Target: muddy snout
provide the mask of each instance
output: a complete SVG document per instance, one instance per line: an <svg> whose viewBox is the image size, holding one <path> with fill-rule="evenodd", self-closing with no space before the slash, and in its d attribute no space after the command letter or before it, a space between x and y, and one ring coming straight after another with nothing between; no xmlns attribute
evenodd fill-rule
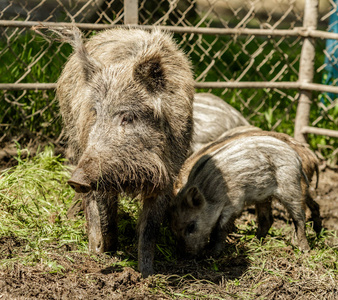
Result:
<svg viewBox="0 0 338 300"><path fill-rule="evenodd" d="M76 168L71 177L68 181L68 184L78 193L87 193L92 189L89 178L86 175L83 169L81 168Z"/></svg>

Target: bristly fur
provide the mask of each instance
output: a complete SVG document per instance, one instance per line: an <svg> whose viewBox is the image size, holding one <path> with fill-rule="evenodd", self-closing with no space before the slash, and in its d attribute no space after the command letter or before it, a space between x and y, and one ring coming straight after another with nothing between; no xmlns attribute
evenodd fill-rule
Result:
<svg viewBox="0 0 338 300"><path fill-rule="evenodd" d="M194 108L194 133L192 143L192 152L195 152L206 144L215 140L224 133L239 126L249 126L249 123L241 113L222 99L210 93L196 93L193 106Z"/></svg>
<svg viewBox="0 0 338 300"><path fill-rule="evenodd" d="M212 147L205 147L199 150L199 154L191 160L187 160L181 170L182 175L178 177L180 181L176 186L176 197L172 204L172 225L175 232L188 253L198 255L208 245L214 255L218 255L225 245L225 239L234 219L238 217L246 206L255 204L258 216L258 227L257 236L260 238L265 236L272 224L271 203L271 197L279 200L286 208L290 214L295 224L299 247L305 250L309 249L305 234L305 200L308 194L308 188L299 155L286 143L274 137L263 135L254 135L251 131L250 135L214 142Z"/></svg>
<svg viewBox="0 0 338 300"><path fill-rule="evenodd" d="M318 184L319 175L318 170L318 160L315 154L305 145L297 141L289 135L282 133L268 131L264 131L257 127L251 126L240 126L227 131L220 136L215 141L205 145L202 149L192 154L186 161L182 167L177 179L174 184L174 191L177 193L187 181L188 175L193 165L198 161L200 157L219 149L222 145L238 139L253 136L267 136L276 138L284 142L297 152L301 160L302 168L305 175L302 180L302 185L308 186L307 179L310 183L314 174L316 171L316 188ZM305 198L303 198L304 203L302 204L308 206L311 212L311 219L313 223L314 230L318 233L322 230L322 223L320 215L319 206L309 193L307 193Z"/></svg>
<svg viewBox="0 0 338 300"><path fill-rule="evenodd" d="M116 228L116 212L107 211L111 205L106 205L104 199L113 199L118 193L141 194L144 201L144 209L140 219L139 248L139 267L144 277L154 272L152 267L156 236L172 192L172 184L189 151L193 128L192 114L194 93L194 84L190 62L173 41L172 36L157 29L150 32L136 29L113 29L100 32L84 43L79 29L54 29L62 40L68 41L74 47L74 52L67 62L57 83L57 94L68 140L69 153L73 153L73 160L77 167L70 182L77 192L92 191L84 196L87 207L89 238L89 248L97 252L104 252L116 248L117 239L107 232L104 228ZM95 199L100 199L100 205Z"/></svg>

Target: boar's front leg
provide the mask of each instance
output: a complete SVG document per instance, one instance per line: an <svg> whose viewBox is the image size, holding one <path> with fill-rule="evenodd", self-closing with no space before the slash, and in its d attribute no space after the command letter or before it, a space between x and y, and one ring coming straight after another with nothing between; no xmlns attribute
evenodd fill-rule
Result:
<svg viewBox="0 0 338 300"><path fill-rule="evenodd" d="M139 236L138 241L138 267L143 277L145 278L154 273L153 266L156 238L158 236L161 224L164 218L164 214L166 213L170 199L170 197L166 195L159 195L158 197L143 199L143 210L140 217L138 225L138 232Z"/></svg>
<svg viewBox="0 0 338 300"><path fill-rule="evenodd" d="M112 252L117 250L118 239L117 220L117 195L103 190L99 190L97 191L92 191L84 195L85 205L85 211L87 223L87 228L89 243L89 251L95 252L97 253Z"/></svg>

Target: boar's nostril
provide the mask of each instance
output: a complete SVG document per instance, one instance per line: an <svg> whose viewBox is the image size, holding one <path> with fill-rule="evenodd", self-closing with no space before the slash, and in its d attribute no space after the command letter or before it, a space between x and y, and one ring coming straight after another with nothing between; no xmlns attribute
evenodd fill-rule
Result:
<svg viewBox="0 0 338 300"><path fill-rule="evenodd" d="M80 184L69 181L68 182L73 189L78 193L86 193L90 191L91 189L90 185L80 185Z"/></svg>
<svg viewBox="0 0 338 300"><path fill-rule="evenodd" d="M68 184L78 193L86 193L90 191L91 189L90 181L88 179L83 170L84 169L79 168L75 170L71 178L68 180Z"/></svg>

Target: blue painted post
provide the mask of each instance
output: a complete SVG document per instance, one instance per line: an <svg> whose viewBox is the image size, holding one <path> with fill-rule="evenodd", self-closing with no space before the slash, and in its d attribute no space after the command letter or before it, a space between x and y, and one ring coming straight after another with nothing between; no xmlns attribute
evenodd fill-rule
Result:
<svg viewBox="0 0 338 300"><path fill-rule="evenodd" d="M325 57L325 69L326 71L323 76L323 83L327 85L332 85L332 84L336 85L336 80L338 80L338 40L326 39L326 48L327 54ZM338 33L338 0L334 0L335 5L334 6L335 12L330 16L328 30L329 32ZM331 100L335 99L338 95L331 93L325 93ZM326 104L326 97L321 97L321 102Z"/></svg>

